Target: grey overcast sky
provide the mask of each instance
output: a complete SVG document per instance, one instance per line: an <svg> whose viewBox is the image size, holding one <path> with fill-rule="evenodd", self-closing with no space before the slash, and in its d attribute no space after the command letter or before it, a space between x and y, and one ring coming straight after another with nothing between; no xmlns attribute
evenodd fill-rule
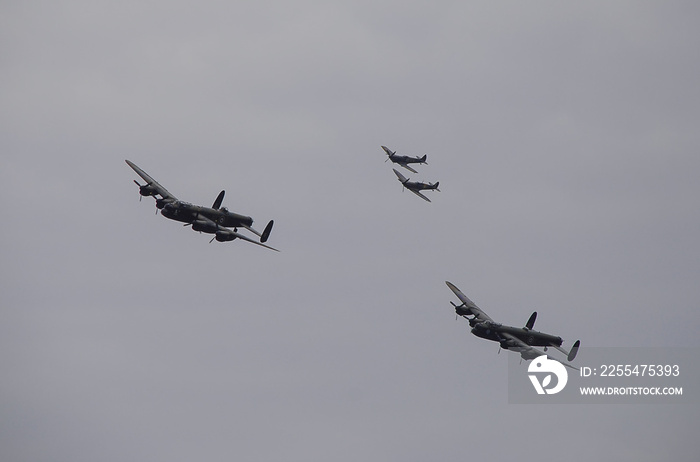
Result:
<svg viewBox="0 0 700 462"><path fill-rule="evenodd" d="M536 308L539 329L591 346L698 347L700 255L698 206L700 159L700 4L694 1L479 2L357 1L4 1L0 6L0 193L2 198L0 288L0 459L10 462L149 461L407 461L522 460L523 454L575 461L604 459L625 461L696 460L698 406L656 405L508 405L507 360L495 344L472 337L464 320L455 321L445 280L452 281L498 321L521 326ZM151 197L139 202L133 173L123 160L132 160L181 199L207 205L225 188L225 207L254 217L258 228L275 218L270 244L282 250L279 254L242 242L220 244L155 214ZM441 182L430 204L402 190L380 145L410 156L427 154L429 163L410 179Z"/></svg>

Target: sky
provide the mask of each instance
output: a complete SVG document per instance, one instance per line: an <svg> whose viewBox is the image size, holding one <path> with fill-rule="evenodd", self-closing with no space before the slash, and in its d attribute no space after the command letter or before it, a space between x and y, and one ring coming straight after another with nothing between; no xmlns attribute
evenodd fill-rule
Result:
<svg viewBox="0 0 700 462"><path fill-rule="evenodd" d="M465 320L455 321L449 279L494 319L518 327L537 309L537 328L592 347L697 347L700 259L697 173L700 169L699 4L688 1L493 2L345 1L10 1L0 4L0 190L3 218L0 222L0 458L5 461L377 460L412 461L514 460L529 452L580 462L603 457L623 461L694 460L700 448L696 432L699 405L508 405L506 352L470 334ZM228 209L254 217L257 229L275 219L270 241L279 253L243 242L219 243L156 214L152 198L140 198L125 158L136 163L180 199L209 206L223 188ZM440 182L441 192L428 192L430 204L401 189L380 145L405 155L429 157L412 180Z"/></svg>

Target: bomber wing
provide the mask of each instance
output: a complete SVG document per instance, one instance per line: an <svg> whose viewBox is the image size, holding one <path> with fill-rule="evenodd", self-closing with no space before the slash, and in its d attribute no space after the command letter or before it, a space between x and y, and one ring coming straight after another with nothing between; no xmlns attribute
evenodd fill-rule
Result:
<svg viewBox="0 0 700 462"><path fill-rule="evenodd" d="M261 242L256 241L246 236L239 233L228 228L220 228L216 235L212 240L216 239L220 236L225 237L224 241L228 241L232 240L236 238L252 243L265 248L279 252L279 250L265 244Z"/></svg>
<svg viewBox="0 0 700 462"><path fill-rule="evenodd" d="M224 242L233 240L237 238L257 245L263 247L279 252L279 250L260 242L254 240L249 237L228 228L219 226L215 221L202 214L198 214L197 220L203 222L212 230L216 230L215 236L212 240L216 239ZM270 224L267 228L271 228ZM269 234L269 230L265 232Z"/></svg>
<svg viewBox="0 0 700 462"><path fill-rule="evenodd" d="M579 369L565 362L546 354L545 352L526 344L525 342L513 335L505 332L499 332L498 335L504 338L509 350L512 350L520 353L522 358L527 359L533 359L543 355L550 359L557 361L565 366L578 371Z"/></svg>
<svg viewBox="0 0 700 462"><path fill-rule="evenodd" d="M453 284L448 281L445 281L447 285L452 291L460 300L463 304L464 308L468 309L470 313L474 315L479 322L488 321L494 322L491 318L487 315L472 301L464 294Z"/></svg>
<svg viewBox="0 0 700 462"><path fill-rule="evenodd" d="M177 200L177 198L170 193L161 185L149 175L134 163L126 159L126 162L143 180L147 182L147 186L151 188L164 199L168 199Z"/></svg>

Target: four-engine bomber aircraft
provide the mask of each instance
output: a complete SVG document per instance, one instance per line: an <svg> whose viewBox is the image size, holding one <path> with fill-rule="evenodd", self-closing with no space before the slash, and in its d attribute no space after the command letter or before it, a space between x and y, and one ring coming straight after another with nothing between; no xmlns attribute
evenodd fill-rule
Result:
<svg viewBox="0 0 700 462"><path fill-rule="evenodd" d="M270 220L262 233L252 228L253 221L251 217L229 212L225 207L221 207L225 191L221 191L211 207L198 206L179 200L139 167L127 159L126 163L147 183L143 185L134 180L139 187L140 196L153 196L156 201L156 206L164 217L191 225L193 230L216 235L211 241L227 242L238 238L272 250L279 251L265 244L269 237L274 221ZM239 227L243 227L260 237L260 243L237 232Z"/></svg>
<svg viewBox="0 0 700 462"><path fill-rule="evenodd" d="M482 338L498 342L503 349L518 351L523 359L530 360L546 354L532 346L543 346L546 352L548 347L553 347L566 355L569 362L574 361L580 346L580 340L576 341L569 352L560 347L563 342L562 338L533 330L537 312L533 312L523 328L507 326L495 322L455 286L446 280L447 285L463 304L457 305L451 302L455 308L456 314L468 320L473 334ZM577 369L563 361L562 364L573 369Z"/></svg>
<svg viewBox="0 0 700 462"><path fill-rule="evenodd" d="M432 183L412 182L395 169L392 169L404 187L408 189L412 192L426 201L431 202L430 199L418 191L425 190L435 190L439 192L441 191L438 188L440 182Z"/></svg>
<svg viewBox="0 0 700 462"><path fill-rule="evenodd" d="M396 155L396 151L392 151L385 146L381 146L381 147L389 157L387 159L401 166L414 173L419 173L407 164L411 163L426 164L427 154L422 157L416 157L404 156Z"/></svg>

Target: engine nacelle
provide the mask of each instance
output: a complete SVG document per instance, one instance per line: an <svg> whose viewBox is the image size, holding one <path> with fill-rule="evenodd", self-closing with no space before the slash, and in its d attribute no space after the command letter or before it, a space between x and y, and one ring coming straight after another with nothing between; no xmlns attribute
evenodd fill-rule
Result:
<svg viewBox="0 0 700 462"><path fill-rule="evenodd" d="M139 185L139 192L141 196L145 196L146 197L150 196L154 196L159 193L157 193L156 189L149 184L145 184L147 185Z"/></svg>
<svg viewBox="0 0 700 462"><path fill-rule="evenodd" d="M156 199L156 206L158 209L162 209L168 204L173 202L172 199L162 198L158 199Z"/></svg>
<svg viewBox="0 0 700 462"><path fill-rule="evenodd" d="M233 233L229 232L227 232L217 231L215 237L218 242L227 242L236 239L236 237Z"/></svg>
<svg viewBox="0 0 700 462"><path fill-rule="evenodd" d="M460 316L464 316L471 315L472 313L470 309L461 305L457 306L455 306L455 310L456 314Z"/></svg>
<svg viewBox="0 0 700 462"><path fill-rule="evenodd" d="M217 233L217 225L210 221L201 220L197 220L192 223L192 230L196 231L208 233Z"/></svg>
<svg viewBox="0 0 700 462"><path fill-rule="evenodd" d="M525 359L526 360L531 360L536 358L542 355L534 350L526 350L520 352L521 358Z"/></svg>

